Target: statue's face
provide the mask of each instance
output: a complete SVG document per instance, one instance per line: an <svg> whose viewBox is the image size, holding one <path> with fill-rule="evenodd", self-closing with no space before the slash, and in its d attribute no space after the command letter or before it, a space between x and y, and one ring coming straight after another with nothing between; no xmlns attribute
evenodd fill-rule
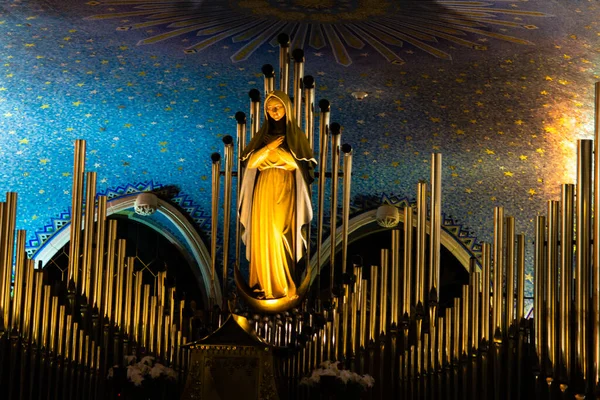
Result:
<svg viewBox="0 0 600 400"><path fill-rule="evenodd" d="M283 104L277 97L272 97L267 100L266 107L267 112L273 120L278 121L285 116L286 112Z"/></svg>

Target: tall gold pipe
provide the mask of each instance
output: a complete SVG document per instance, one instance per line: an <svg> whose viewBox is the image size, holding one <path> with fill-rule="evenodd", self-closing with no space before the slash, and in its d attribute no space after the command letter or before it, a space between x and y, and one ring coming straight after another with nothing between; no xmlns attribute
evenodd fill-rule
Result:
<svg viewBox="0 0 600 400"><path fill-rule="evenodd" d="M84 343L85 333L83 329L80 329L79 332L78 344L77 349L77 360L80 365L83 365L84 360L83 357L83 353Z"/></svg>
<svg viewBox="0 0 600 400"><path fill-rule="evenodd" d="M282 33L278 35L278 42L280 47L280 51L279 55L280 79L279 90L280 90L287 94L289 90L289 66L290 62L289 47L289 37L286 33Z"/></svg>
<svg viewBox="0 0 600 400"><path fill-rule="evenodd" d="M79 362L78 355L78 351L77 353L78 345L77 347L79 336L79 326L78 322L73 322L72 332L71 351L71 360L75 362Z"/></svg>
<svg viewBox="0 0 600 400"><path fill-rule="evenodd" d="M0 318L5 326L9 322L4 320L4 311L7 306L5 303L5 298L4 294L6 291L6 286L10 284L8 269L9 269L9 265L5 263L5 257L3 257L6 251L8 235L6 212L6 202L0 202Z"/></svg>
<svg viewBox="0 0 600 400"><path fill-rule="evenodd" d="M105 245L106 226L107 206L107 196L98 196L97 218L96 243L96 251L94 257L94 271L95 287L93 291L93 297L92 306L97 306L99 310L99 315L103 316L103 302L104 290L103 283L104 279L103 274L105 262L104 263Z"/></svg>
<svg viewBox="0 0 600 400"><path fill-rule="evenodd" d="M456 362L460 359L461 353L460 349L462 341L460 339L460 331L462 327L460 316L461 310L461 298L453 298L453 315L452 319L453 325L453 358Z"/></svg>
<svg viewBox="0 0 600 400"><path fill-rule="evenodd" d="M561 245L560 270L560 298L559 302L560 306L560 359L556 361L564 367L564 374L567 378L571 376L571 318L573 267L573 238L574 220L573 216L574 208L574 192L575 186L572 184L563 184L561 188L561 231L560 235Z"/></svg>
<svg viewBox="0 0 600 400"><path fill-rule="evenodd" d="M183 310L185 306L185 300L180 300L179 303L179 330L183 331Z"/></svg>
<svg viewBox="0 0 600 400"><path fill-rule="evenodd" d="M58 355L63 356L64 347L66 343L65 340L65 325L66 309L66 305L61 305L59 309L58 333L58 337L57 352Z"/></svg>
<svg viewBox="0 0 600 400"><path fill-rule="evenodd" d="M72 206L71 210L72 214L70 228L70 251L69 258L68 281L72 280L78 288L80 246L81 228L81 216L83 196L83 187L85 160L86 142L79 139L75 141L74 163L72 193Z"/></svg>
<svg viewBox="0 0 600 400"><path fill-rule="evenodd" d="M491 259L491 248L489 243L482 243L482 274L483 272L482 283L481 308L481 343L489 344L490 339L490 281Z"/></svg>
<svg viewBox="0 0 600 400"><path fill-rule="evenodd" d="M223 258L222 262L223 266L222 273L222 293L223 299L227 299L227 278L229 249L230 231L231 206L232 198L232 185L234 153L233 138L228 135L223 138L224 147L225 163L224 194L223 211L224 216L223 233Z"/></svg>
<svg viewBox="0 0 600 400"><path fill-rule="evenodd" d="M260 93L257 89L252 89L249 94L251 101L250 109L251 125L251 129L250 131L252 139L256 133L257 133L260 127L261 118L260 105Z"/></svg>
<svg viewBox="0 0 600 400"><path fill-rule="evenodd" d="M60 317L58 313L58 297L53 296L51 302L51 315L49 316L50 320L50 335L48 348L55 353L57 349L57 321Z"/></svg>
<svg viewBox="0 0 600 400"><path fill-rule="evenodd" d="M344 154L343 161L343 175L342 224L342 250L341 254L342 258L342 274L346 273L347 265L347 254L349 235L349 224L351 184L352 164L352 149L350 145L345 144L340 147Z"/></svg>
<svg viewBox="0 0 600 400"><path fill-rule="evenodd" d="M330 126L331 148L331 169L330 220L330 240L331 244L330 249L330 294L333 294L333 289L335 281L335 257L337 245L337 221L339 170L340 157L341 135L341 126L337 123L332 123Z"/></svg>
<svg viewBox="0 0 600 400"><path fill-rule="evenodd" d="M356 270L361 269L357 267L354 267L354 275L356 276L356 280L354 284L353 292L351 294L350 299L351 311L350 315L351 319L350 338L350 344L353 354L355 354L357 348L356 347L357 321L358 323L358 303L360 302L360 298L358 289L360 285L360 281L358 280L358 276Z"/></svg>
<svg viewBox="0 0 600 400"><path fill-rule="evenodd" d="M48 348L49 342L49 322L51 318L51 304L50 300L51 294L51 285L44 285L43 295L44 297L43 303L42 324L41 329L42 327L42 336L41 345Z"/></svg>
<svg viewBox="0 0 600 400"><path fill-rule="evenodd" d="M274 86L275 72L273 66L270 64L267 64L263 65L262 70L264 77L264 92L263 92L265 97L271 92L274 90Z"/></svg>
<svg viewBox="0 0 600 400"><path fill-rule="evenodd" d="M115 304L115 320L121 330L122 330L124 326L123 309L123 302L124 292L123 294L125 275L125 268L126 246L126 239L118 239L117 266L117 274Z"/></svg>
<svg viewBox="0 0 600 400"><path fill-rule="evenodd" d="M65 358L67 359L71 359L71 353L72 333L73 323L72 316L71 314L67 314L66 319L66 328L64 344L65 346Z"/></svg>
<svg viewBox="0 0 600 400"><path fill-rule="evenodd" d="M319 147L319 172L318 191L317 238L316 248L317 254L317 291L320 292L321 251L323 228L324 207L325 197L325 189L327 165L327 136L329 133L330 103L326 100L322 100L318 103L321 110L320 114ZM335 244L332 240L331 245L335 247ZM332 232L333 237L336 235Z"/></svg>
<svg viewBox="0 0 600 400"><path fill-rule="evenodd" d="M559 221L559 201L548 200L547 234L546 261L546 305L545 309L546 313L547 342L548 358L551 367L554 368L556 364L556 353L558 336L556 330L556 323L558 316L556 304L558 300L558 243Z"/></svg>
<svg viewBox="0 0 600 400"><path fill-rule="evenodd" d="M156 334L156 354L161 360L163 356L162 351L163 346L162 339L163 326L164 316L164 307L160 305L157 308L157 315L155 328Z"/></svg>
<svg viewBox="0 0 600 400"><path fill-rule="evenodd" d="M105 281L106 283L105 294L106 292L104 307L105 314L110 320L114 322L113 303L113 293L115 252L117 236L117 220L108 220L108 244L106 270L106 277Z"/></svg>
<svg viewBox="0 0 600 400"><path fill-rule="evenodd" d="M340 341L342 348L342 355L343 359L347 359L348 341L348 329L350 325L348 320L353 317L349 315L350 309L349 303L350 299L350 289L348 284L344 282L343 286L341 308L342 306L341 337Z"/></svg>
<svg viewBox="0 0 600 400"><path fill-rule="evenodd" d="M462 334L461 343L461 356L466 357L468 353L469 343L469 336L470 320L473 318L469 315L470 313L470 301L469 297L470 293L469 286L464 284L462 287L462 295L461 299L462 311L461 330Z"/></svg>
<svg viewBox="0 0 600 400"><path fill-rule="evenodd" d="M309 142L310 148L314 151L314 123L315 101L315 82L313 76L308 75L303 78L304 93L305 109L305 133Z"/></svg>
<svg viewBox="0 0 600 400"><path fill-rule="evenodd" d="M302 81L304 74L304 65L305 61L304 56L304 51L299 48L292 51L292 56L294 60L294 75L293 79L294 109L295 119L300 125L302 120Z"/></svg>
<svg viewBox="0 0 600 400"><path fill-rule="evenodd" d="M134 336L137 343L142 344L140 326L141 314L140 316L142 304L141 302L142 298L143 271L138 271L135 276L134 305L133 303L134 313L134 319L133 323L134 329Z"/></svg>
<svg viewBox="0 0 600 400"><path fill-rule="evenodd" d="M379 332L385 336L387 329L387 317L388 283L388 273L389 253L389 249L381 249L380 259L381 276L380 305L378 310L379 312L379 321L380 323L379 328Z"/></svg>
<svg viewBox="0 0 600 400"><path fill-rule="evenodd" d="M400 231L394 228L391 232L391 261L390 265L391 273L390 282L391 280L390 295L391 306L390 313L390 325L398 327L399 317L399 306L400 298L399 294L400 286L400 272L399 268L400 246Z"/></svg>
<svg viewBox="0 0 600 400"><path fill-rule="evenodd" d="M124 317L124 322L125 332L128 336L132 334L132 309L133 307L132 302L134 286L134 281L133 276L135 261L135 257L127 257L127 262L125 286L126 288L125 292Z"/></svg>
<svg viewBox="0 0 600 400"><path fill-rule="evenodd" d="M411 291L412 285L412 262L413 230L413 208L409 206L404 208L404 242L403 287L403 318L409 318L411 314L411 306L414 305Z"/></svg>
<svg viewBox="0 0 600 400"><path fill-rule="evenodd" d="M600 143L600 82L595 82L595 102L594 125L594 195L593 242L593 261L592 263L595 267L593 271L592 282L592 298L593 304L592 308L593 318L593 338L592 345L594 349L592 356L592 365L593 367L592 376L597 385L600 384L600 285L600 271L598 267L600 264L600 201Z"/></svg>
<svg viewBox="0 0 600 400"><path fill-rule="evenodd" d="M6 193L5 221L4 230L6 236L5 243L5 247L3 248L4 264L5 268L4 279L5 283L3 297L4 295L4 303L3 318L5 322L5 326L9 326L11 298L11 289L12 271L15 236L15 232L14 232L16 220L17 197L17 193L11 192Z"/></svg>
<svg viewBox="0 0 600 400"><path fill-rule="evenodd" d="M33 287L35 279L34 271L35 269L35 261L32 259L26 259L25 264L26 262L25 290L24 296L23 319L23 332L26 339L31 339L31 318L33 310Z"/></svg>
<svg viewBox="0 0 600 400"><path fill-rule="evenodd" d="M495 338L501 337L504 333L503 324L503 286L504 264L503 260L504 234L504 207L494 207L494 232L493 255L493 261L494 265L493 272L493 306L492 310L494 329L492 333Z"/></svg>
<svg viewBox="0 0 600 400"><path fill-rule="evenodd" d="M362 286L360 303L361 301L360 320L360 331L359 340L361 348L365 348L366 337L367 331L366 326L367 328L367 298L368 300L367 293L367 285L368 283L366 279L363 279L361 285Z"/></svg>
<svg viewBox="0 0 600 400"><path fill-rule="evenodd" d="M378 276L378 267L372 264L370 272L371 283L370 292L370 315L369 313L370 320L369 327L370 325L369 334L369 340L374 341L376 337L377 330L376 323L378 301L377 298Z"/></svg>
<svg viewBox="0 0 600 400"><path fill-rule="evenodd" d="M142 336L140 341L140 345L143 345L148 350L148 334L149 324L150 300L150 284L144 284L143 299L142 305L143 309L142 314Z"/></svg>
<svg viewBox="0 0 600 400"><path fill-rule="evenodd" d="M524 297L525 275L525 238L524 234L518 234L517 239L517 297L516 318L519 325L524 321Z"/></svg>
<svg viewBox="0 0 600 400"><path fill-rule="evenodd" d="M96 172L86 172L86 194L84 218L84 230L82 254L82 283L81 288L78 288L79 292L85 295L90 303L92 299L91 297L92 267L93 249L94 227L95 208L96 186Z"/></svg>
<svg viewBox="0 0 600 400"><path fill-rule="evenodd" d="M506 219L506 319L505 323L506 331L510 332L514 325L514 311L515 289L514 285L515 275L515 219L511 216L507 216Z"/></svg>
<svg viewBox="0 0 600 400"><path fill-rule="evenodd" d="M542 330L543 328L544 314L543 310L544 306L544 287L545 281L544 277L545 265L544 249L545 237L545 230L546 220L545 216L540 216L536 217L535 236L534 263L534 308L535 316L534 320L535 326L535 346L539 360L543 360L543 348L542 350L543 336Z"/></svg>
<svg viewBox="0 0 600 400"><path fill-rule="evenodd" d="M90 359L89 354L90 338L89 335L85 335L84 337L83 354L83 360L82 365L89 367L89 363ZM81 332L84 333L83 329Z"/></svg>
<svg viewBox="0 0 600 400"><path fill-rule="evenodd" d="M211 281L210 294L210 309L216 302L216 289L215 282L216 278L217 250L218 216L219 212L220 163L220 155L216 153L211 154L212 164L212 200L211 238L211 275L210 277Z"/></svg>
<svg viewBox="0 0 600 400"><path fill-rule="evenodd" d="M478 316L480 315L479 311L480 283L480 277L481 273L473 270L471 272L471 315L470 321L471 343L471 351L473 355L476 355L479 348L479 325Z"/></svg>
<svg viewBox="0 0 600 400"><path fill-rule="evenodd" d="M155 340L156 318L157 304L157 300L156 296L151 296L150 303L150 308L149 312L150 314L149 337L149 344L148 348L149 348L151 353L155 353Z"/></svg>
<svg viewBox="0 0 600 400"><path fill-rule="evenodd" d="M164 329L163 336L163 351L162 349L163 358L165 361L169 359L169 338L170 322L171 320L170 315L166 315L164 320L164 324L163 329Z"/></svg>
<svg viewBox="0 0 600 400"><path fill-rule="evenodd" d="M24 289L23 285L26 272L25 257L25 251L26 231L22 230L17 230L17 241L15 261L15 271L13 295L12 315L11 324L12 329L15 329L21 333L21 317Z"/></svg>
<svg viewBox="0 0 600 400"><path fill-rule="evenodd" d="M453 311L451 307L445 308L445 347L446 365L450 365L454 356L452 341L452 329L453 325L452 323Z"/></svg>
<svg viewBox="0 0 600 400"><path fill-rule="evenodd" d="M575 307L577 334L576 339L576 356L577 364L583 376L587 378L588 348L588 306L590 295L591 229L591 222L592 178L591 174L592 168L592 140L578 140L578 148L576 210L576 272Z"/></svg>
<svg viewBox="0 0 600 400"><path fill-rule="evenodd" d="M32 336L34 341L39 345L40 343L40 328L42 308L42 299L44 294L43 287L43 270L36 270L34 275L35 275L34 307L33 318L33 327Z"/></svg>
<svg viewBox="0 0 600 400"><path fill-rule="evenodd" d="M442 154L438 153L433 153L431 159L431 193L430 238L430 252L429 297L429 302L436 304L439 302L439 286L440 264L440 248L442 217L442 203L441 199L442 183ZM432 316L437 311L432 306ZM435 322L435 317L430 319Z"/></svg>
<svg viewBox="0 0 600 400"><path fill-rule="evenodd" d="M425 307L425 280L426 272L425 268L426 238L426 229L427 207L426 198L427 184L424 182L419 182L417 188L417 227L416 250L416 303L417 309L420 307Z"/></svg>
<svg viewBox="0 0 600 400"><path fill-rule="evenodd" d="M437 368L441 370L444 362L444 338L445 320L444 316L439 316L436 327L435 326L437 341L437 351L436 362Z"/></svg>
<svg viewBox="0 0 600 400"><path fill-rule="evenodd" d="M236 135L237 145L237 157L236 155L237 168L236 201L239 203L241 189L242 185L241 184L243 176L243 165L241 161L241 155L243 150L246 146L246 138L247 134L246 129L246 115L242 112L237 112L235 116L237 123ZM236 267L238 267L240 263L240 253L241 249L240 232L241 227L240 226L239 213L236 212L236 225L235 257ZM236 205L236 210L239 210L239 204Z"/></svg>

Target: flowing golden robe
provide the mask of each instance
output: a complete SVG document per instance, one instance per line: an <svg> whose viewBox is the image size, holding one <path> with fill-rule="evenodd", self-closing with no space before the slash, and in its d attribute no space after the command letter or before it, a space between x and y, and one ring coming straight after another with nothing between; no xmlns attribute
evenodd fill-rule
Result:
<svg viewBox="0 0 600 400"><path fill-rule="evenodd" d="M290 272L290 264L294 263L296 258L294 251L295 244L296 194L296 180L295 171L298 167L296 161L290 153L281 147L269 151L266 146L252 153L248 162L248 168L257 168L259 172L253 192L251 221L250 268L249 284L251 288L256 288L265 299L277 298L295 294L296 288Z"/></svg>

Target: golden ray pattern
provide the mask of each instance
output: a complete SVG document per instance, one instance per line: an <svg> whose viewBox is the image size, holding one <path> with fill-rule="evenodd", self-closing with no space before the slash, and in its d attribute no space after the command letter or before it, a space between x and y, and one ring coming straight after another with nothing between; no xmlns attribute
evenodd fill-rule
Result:
<svg viewBox="0 0 600 400"><path fill-rule="evenodd" d="M487 50L487 40L492 39L523 45L532 45L530 41L508 33L508 31L538 29L527 20L537 17L549 17L546 13L522 10L519 1L498 0L494 1L414 0L399 1L351 0L328 1L294 0L265 1L261 0L217 1L114 0L102 1L92 0L87 5L108 7L108 13L91 15L87 20L103 20L114 19L125 20L129 24L116 27L118 31L145 30L151 36L139 41L137 45L151 45L181 36L189 40L189 34L195 34L196 41L184 49L184 53L193 54L230 39L231 43L244 43L230 58L234 63L246 60L265 43L277 47L277 35L283 32L291 35L291 49L309 47L317 52L328 46L339 65L349 66L352 62L351 53L359 50L366 56L365 46L369 46L388 61L401 64L405 61L397 54L399 48L410 51L415 48L441 59L452 60L447 48L456 45L475 50Z"/></svg>

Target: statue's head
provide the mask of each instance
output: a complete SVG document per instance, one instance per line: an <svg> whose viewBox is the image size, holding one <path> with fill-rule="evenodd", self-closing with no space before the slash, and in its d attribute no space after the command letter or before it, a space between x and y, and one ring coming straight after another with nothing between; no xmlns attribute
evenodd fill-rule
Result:
<svg viewBox="0 0 600 400"><path fill-rule="evenodd" d="M265 108L267 113L273 120L278 121L283 118L286 114L286 109L284 105L278 97L272 96L267 99L265 103Z"/></svg>

